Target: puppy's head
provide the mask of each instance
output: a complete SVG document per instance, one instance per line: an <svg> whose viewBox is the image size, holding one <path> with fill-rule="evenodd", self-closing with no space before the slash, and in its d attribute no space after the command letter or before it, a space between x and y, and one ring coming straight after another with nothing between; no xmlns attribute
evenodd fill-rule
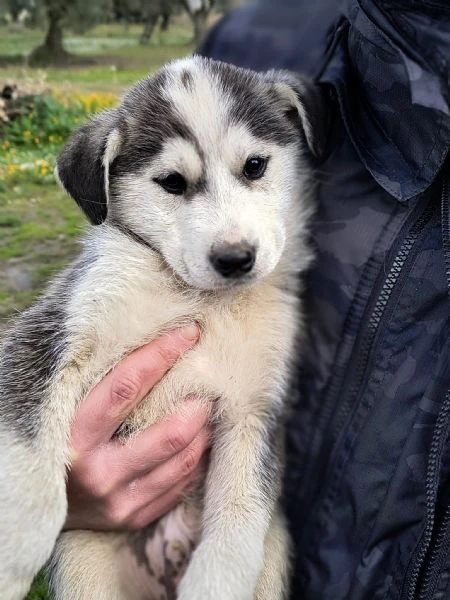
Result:
<svg viewBox="0 0 450 600"><path fill-rule="evenodd" d="M300 218L304 198L309 159L320 154L324 140L324 118L320 93L314 85L285 71L259 74L207 59L195 57L175 62L139 83L126 94L119 108L101 114L75 133L58 158L57 171L62 184L95 225L107 220L132 232L154 248L186 283L199 289L216 289L258 279L270 273L278 263L291 229L302 225L292 221Z"/></svg>

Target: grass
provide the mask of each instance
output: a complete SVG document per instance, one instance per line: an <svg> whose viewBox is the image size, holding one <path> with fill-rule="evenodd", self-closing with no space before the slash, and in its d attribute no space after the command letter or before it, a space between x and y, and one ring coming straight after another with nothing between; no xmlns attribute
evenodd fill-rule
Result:
<svg viewBox="0 0 450 600"><path fill-rule="evenodd" d="M85 36L67 35L65 39L65 46L70 52L92 60L90 65L73 66L68 69L50 68L44 71L31 69L27 66L27 55L43 40L43 33L36 31L20 31L11 33L4 27L0 27L0 79L31 80L44 80L49 84L67 89L74 88L84 91L113 91L118 92L173 58L190 54L194 48L192 33L185 19L180 18L167 32L155 32L148 46L142 46L138 43L141 30L141 26L130 26L127 31L120 25L99 26L88 32Z"/></svg>
<svg viewBox="0 0 450 600"><path fill-rule="evenodd" d="M0 334L14 314L26 308L40 293L50 278L64 266L77 251L79 237L87 223L73 201L68 198L55 183L52 173L55 156L63 141L67 125L61 135L55 134L51 139L49 131L37 133L32 122L7 137L0 131ZM126 32L122 26L112 25L97 27L84 36L67 34L65 44L71 52L90 59L91 66L72 66L67 69L32 69L28 67L26 58L30 51L42 41L43 33L38 31L10 31L0 26L0 89L6 81L14 81L30 90L50 92L61 98L71 98L92 92L119 96L126 87L171 59L189 54L193 51L192 33L186 20L181 19L166 32L156 34L149 46L144 47L137 45L141 27L132 26ZM26 600L47 600L48 596L43 578L38 576Z"/></svg>
<svg viewBox="0 0 450 600"><path fill-rule="evenodd" d="M32 301L52 275L65 265L77 250L77 240L84 226L84 219L75 204L65 196L55 183L45 185L27 184L17 185L0 193L0 331L14 313L23 309Z"/></svg>

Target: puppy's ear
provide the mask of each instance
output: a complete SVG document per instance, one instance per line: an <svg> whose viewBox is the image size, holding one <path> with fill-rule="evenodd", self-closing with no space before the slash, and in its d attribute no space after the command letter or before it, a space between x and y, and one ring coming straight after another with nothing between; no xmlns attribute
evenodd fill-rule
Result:
<svg viewBox="0 0 450 600"><path fill-rule="evenodd" d="M109 166L119 152L120 144L120 137L118 129L118 114L116 110L105 111L105 112L94 118L75 132L58 157L55 174L66 191L78 204L93 224L100 224L105 220L107 213L109 178Z"/></svg>
<svg viewBox="0 0 450 600"><path fill-rule="evenodd" d="M324 88L309 79L288 71L271 71L267 73L268 80L273 86L288 117L299 125L304 133L307 145L315 158L320 158L325 152L329 134L331 119L331 109L327 101L327 95Z"/></svg>

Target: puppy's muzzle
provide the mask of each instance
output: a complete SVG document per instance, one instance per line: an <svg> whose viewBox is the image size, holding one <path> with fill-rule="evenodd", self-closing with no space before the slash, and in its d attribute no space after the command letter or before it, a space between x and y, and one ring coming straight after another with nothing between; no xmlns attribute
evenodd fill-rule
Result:
<svg viewBox="0 0 450 600"><path fill-rule="evenodd" d="M238 278L250 272L255 264L256 255L256 251L255 247L245 242L237 244L224 244L220 246L214 247L210 255L210 261L216 271L224 277L231 278Z"/></svg>

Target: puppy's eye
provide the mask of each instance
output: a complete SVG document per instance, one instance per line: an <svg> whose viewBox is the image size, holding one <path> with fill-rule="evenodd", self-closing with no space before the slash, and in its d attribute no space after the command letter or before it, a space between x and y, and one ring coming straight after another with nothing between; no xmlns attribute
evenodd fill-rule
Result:
<svg viewBox="0 0 450 600"><path fill-rule="evenodd" d="M153 179L157 183L165 190L169 193L177 195L182 195L186 191L187 187L187 182L181 174L177 173L172 173L164 177Z"/></svg>
<svg viewBox="0 0 450 600"><path fill-rule="evenodd" d="M266 169L268 159L261 157L256 156L252 157L249 157L246 162L243 169L243 173L246 178L252 180L258 179L262 177Z"/></svg>

